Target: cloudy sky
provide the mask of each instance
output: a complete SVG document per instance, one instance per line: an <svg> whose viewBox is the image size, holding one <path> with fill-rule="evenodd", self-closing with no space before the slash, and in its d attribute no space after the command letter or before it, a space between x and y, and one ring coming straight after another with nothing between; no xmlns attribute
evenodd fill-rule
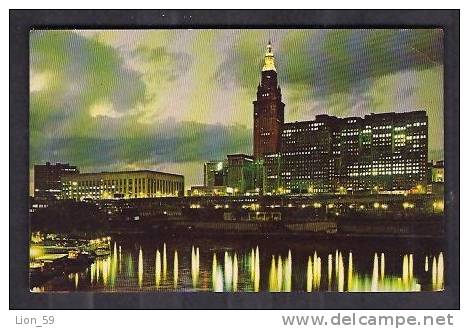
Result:
<svg viewBox="0 0 469 329"><path fill-rule="evenodd" d="M437 29L397 30L75 30L36 30L30 32L30 163L65 162L77 165L83 171L151 169L185 174L187 186L203 183L203 161L223 158L230 153L252 153L253 104L267 41L272 40L279 81L282 89L286 121L309 120L322 113L345 116L393 111L400 112L425 109L429 117L429 155L431 159L443 158L443 31Z"/></svg>

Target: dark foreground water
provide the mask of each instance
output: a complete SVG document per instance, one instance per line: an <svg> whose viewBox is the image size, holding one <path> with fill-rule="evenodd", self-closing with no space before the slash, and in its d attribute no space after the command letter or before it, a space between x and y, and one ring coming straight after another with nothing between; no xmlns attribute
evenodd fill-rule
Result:
<svg viewBox="0 0 469 329"><path fill-rule="evenodd" d="M406 239L367 239L363 238L332 240L328 239L290 240L275 239L251 240L226 238L214 239L186 239L128 237L111 240L111 255L99 258L83 272L55 278L41 287L35 287L33 291L211 291L247 292L268 291L274 292L305 291L309 292L320 291L359 292L378 291L432 291L444 289L444 252L440 243L432 240Z"/></svg>

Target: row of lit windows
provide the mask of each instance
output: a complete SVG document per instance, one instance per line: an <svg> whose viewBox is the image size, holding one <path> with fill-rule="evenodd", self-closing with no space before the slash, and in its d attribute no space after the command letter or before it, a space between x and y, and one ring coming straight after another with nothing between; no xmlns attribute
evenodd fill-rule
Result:
<svg viewBox="0 0 469 329"><path fill-rule="evenodd" d="M413 134L415 135L410 135L406 137L407 140L418 139L426 139L427 136L424 134L418 135L420 134Z"/></svg>
<svg viewBox="0 0 469 329"><path fill-rule="evenodd" d="M118 188L122 186L127 186L127 179L120 180L102 180L80 181L76 182L76 185L80 187L101 188L114 188ZM159 187L161 187L168 183L171 187L174 184L179 185L179 182L163 180L149 179L128 179L128 186L132 187L134 181L136 186L144 186L148 185L155 184ZM63 185L75 185L70 182L66 183L64 181Z"/></svg>
<svg viewBox="0 0 469 329"><path fill-rule="evenodd" d="M391 137L391 133L387 133L383 134L373 134L373 138L375 139L376 138L382 138Z"/></svg>
<svg viewBox="0 0 469 329"><path fill-rule="evenodd" d="M317 131L319 127L311 127L310 125L310 128L304 128L290 129L286 129L282 131L283 135L288 136L289 136L293 133L304 132L313 131ZM322 126L323 125L322 123L318 126Z"/></svg>
<svg viewBox="0 0 469 329"><path fill-rule="evenodd" d="M359 135L359 131L357 130L352 130L351 132L349 131L345 131L341 133L341 136L355 136Z"/></svg>
<svg viewBox="0 0 469 329"><path fill-rule="evenodd" d="M406 163L402 162L397 162L392 163L388 162L376 162L373 164L360 164L348 165L347 168L360 168L364 169L369 168L387 168L391 167L400 168L411 168L409 169L416 168L425 167L425 163L411 162ZM325 160L320 158L318 159L314 159L306 160L302 159L297 161L285 161L284 163L285 167L304 167L305 164L317 164L324 165L325 162L328 162L332 164L335 160L323 161Z"/></svg>
<svg viewBox="0 0 469 329"><path fill-rule="evenodd" d="M69 182L67 185L71 187L66 188L67 184L64 183L64 188L69 189L75 189L79 191L85 191L100 190L125 192L129 191L130 194L133 191L140 192L148 190L149 192L154 193L161 190L164 192L178 190L182 190L183 186L181 182L163 180L134 178L136 179L104 180L81 181L74 183Z"/></svg>
<svg viewBox="0 0 469 329"><path fill-rule="evenodd" d="M392 134L390 133L385 133L383 134L374 134L371 139L365 139L361 142L364 144L369 144L371 143L378 144L383 141L389 143L390 138L391 140ZM400 140L425 139L428 137L424 134L418 134L410 135L400 134L398 135L394 135L394 140ZM286 133L282 134L284 144L285 143L297 143L300 141L296 138L291 138L292 135L290 133L284 134ZM341 137L354 137L360 134L357 133L343 133ZM344 142L352 143L353 142L358 143L358 139L355 138ZM260 135L265 136L270 135L270 133L263 133ZM323 144L324 144L328 141L324 139ZM334 143L334 145L340 146L340 142L339 144Z"/></svg>
<svg viewBox="0 0 469 329"><path fill-rule="evenodd" d="M375 130L379 130L390 129L393 127L391 125L388 125L384 126L376 126L371 129Z"/></svg>
<svg viewBox="0 0 469 329"><path fill-rule="evenodd" d="M404 126L397 126L393 127L392 125L384 125L371 127L370 125L366 125L364 130L363 128L362 133L370 133L372 129L375 130L383 130L390 129L394 128L395 131L401 131L405 130L410 127L414 126L415 127L426 126L426 122L415 122L413 123L409 123ZM301 132L308 131L308 129L306 128L296 128L294 129L285 129L284 132L286 133L297 132ZM325 123L321 122L316 122L308 124L308 127L320 127L325 125ZM351 131L353 132L357 132L360 130L358 129L343 128L342 135L344 135L344 131L347 132ZM352 121L354 122L347 122L349 123L353 123L357 121Z"/></svg>
<svg viewBox="0 0 469 329"><path fill-rule="evenodd" d="M357 172L355 171L346 173L351 177L368 176L391 175L397 175L414 174L418 174L422 172L418 170L376 170L372 171L368 170L366 171Z"/></svg>
<svg viewBox="0 0 469 329"><path fill-rule="evenodd" d="M329 153L326 151L320 150L322 151L311 152L313 151L304 151L290 152L286 152L281 155L285 156L289 156L304 155L319 154L326 155Z"/></svg>

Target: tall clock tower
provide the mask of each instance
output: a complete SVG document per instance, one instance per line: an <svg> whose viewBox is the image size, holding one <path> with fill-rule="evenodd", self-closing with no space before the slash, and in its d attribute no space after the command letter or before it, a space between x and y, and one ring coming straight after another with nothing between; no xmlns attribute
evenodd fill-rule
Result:
<svg viewBox="0 0 469 329"><path fill-rule="evenodd" d="M264 59L264 63L261 74L261 80L257 90L257 99L253 101L254 109L254 140L253 153L255 160L262 160L266 154L276 153L280 152L280 144L282 128L284 121L284 108L285 104L282 101L281 89L278 85L274 57L272 50L272 46L269 40Z"/></svg>

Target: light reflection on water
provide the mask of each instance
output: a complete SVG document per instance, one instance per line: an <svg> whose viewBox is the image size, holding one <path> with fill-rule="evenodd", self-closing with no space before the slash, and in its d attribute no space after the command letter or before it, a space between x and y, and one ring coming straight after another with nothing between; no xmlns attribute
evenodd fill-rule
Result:
<svg viewBox="0 0 469 329"><path fill-rule="evenodd" d="M435 291L444 290L444 254L440 251L415 251L394 253L389 250L385 251L367 252L339 249L323 250L291 249L287 247L283 250L275 250L259 245L248 248L220 248L216 249L200 245L174 245L163 243L157 246L122 244L115 240L109 256L98 258L82 273L73 273L64 278L56 278L35 290L41 291L62 290L134 291L181 291L256 292L261 291L280 292L303 291L307 292L324 291L353 292L396 292L430 290Z"/></svg>

